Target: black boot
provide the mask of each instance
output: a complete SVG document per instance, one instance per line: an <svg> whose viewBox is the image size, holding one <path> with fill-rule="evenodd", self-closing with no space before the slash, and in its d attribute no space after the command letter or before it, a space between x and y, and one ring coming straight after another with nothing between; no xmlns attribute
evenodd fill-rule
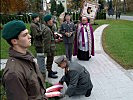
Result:
<svg viewBox="0 0 133 100"><path fill-rule="evenodd" d="M52 71L53 74L57 74L59 72L55 71Z"/></svg>
<svg viewBox="0 0 133 100"><path fill-rule="evenodd" d="M49 72L48 73L48 77L51 78L58 78L58 76L52 73L54 72L51 71Z"/></svg>
<svg viewBox="0 0 133 100"><path fill-rule="evenodd" d="M90 89L88 89L85 95L85 97L89 97L91 94L91 92L92 88Z"/></svg>

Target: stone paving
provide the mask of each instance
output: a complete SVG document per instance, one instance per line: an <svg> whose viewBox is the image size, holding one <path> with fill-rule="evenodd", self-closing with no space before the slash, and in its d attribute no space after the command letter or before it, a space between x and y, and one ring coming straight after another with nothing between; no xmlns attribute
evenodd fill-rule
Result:
<svg viewBox="0 0 133 100"><path fill-rule="evenodd" d="M101 43L101 38L103 29L109 25L103 25L101 26L95 30L94 34L95 40L95 56L93 57L88 61L80 61L75 57L73 57L73 61L75 61L86 67L87 69L90 73L92 82L93 82L94 88L93 88L91 96L89 97L82 96L66 97L60 100L133 100L133 70L126 70L124 69L118 64L109 57L103 50ZM55 79L47 78L47 81L52 83L53 84L57 83L63 74L64 73L62 69L58 68L56 64L54 62L53 66L53 70L59 71L58 72L59 79ZM1 68L5 68L4 67L6 60L1 60ZM64 85L64 91L67 89L66 85Z"/></svg>

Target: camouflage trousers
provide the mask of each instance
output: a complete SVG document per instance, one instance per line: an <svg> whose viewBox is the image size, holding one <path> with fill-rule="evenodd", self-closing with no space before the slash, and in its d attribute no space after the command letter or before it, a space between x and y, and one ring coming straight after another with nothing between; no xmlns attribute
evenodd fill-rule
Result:
<svg viewBox="0 0 133 100"><path fill-rule="evenodd" d="M51 53L47 53L47 57L46 66L48 72L51 71L52 71L52 66L54 58L54 52L49 52Z"/></svg>

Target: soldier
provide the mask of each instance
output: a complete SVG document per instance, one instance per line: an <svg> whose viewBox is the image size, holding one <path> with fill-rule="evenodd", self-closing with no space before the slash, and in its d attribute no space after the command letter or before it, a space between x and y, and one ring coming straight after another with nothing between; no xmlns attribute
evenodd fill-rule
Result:
<svg viewBox="0 0 133 100"><path fill-rule="evenodd" d="M44 80L39 68L33 59L34 58L31 53L27 50L31 45L31 37L27 30L25 25L24 22L18 20L14 20L9 22L4 26L2 33L2 36L8 43L11 46L9 50L9 57L4 70L2 80L3 85L5 88L7 96L7 100L47 100L44 94L45 94Z"/></svg>
<svg viewBox="0 0 133 100"><path fill-rule="evenodd" d="M58 76L54 74L57 74L57 71L52 71L52 66L54 58L56 46L55 47L55 42L58 42L58 39L55 39L54 36L54 31L53 22L52 15L48 14L44 16L44 20L46 24L46 29L47 30L43 31L44 43L44 53L47 53L47 62L46 66L48 73L48 77L53 78L58 78Z"/></svg>
<svg viewBox="0 0 133 100"><path fill-rule="evenodd" d="M63 41L65 46L66 54L67 59L70 61L72 60L72 48L73 44L74 36L76 29L74 24L71 20L71 18L69 14L67 12L65 15L63 24L61 24L61 26L60 31L63 36Z"/></svg>
<svg viewBox="0 0 133 100"><path fill-rule="evenodd" d="M76 95L86 95L84 96L89 97L91 95L91 91L93 87L90 77L90 75L88 71L87 71L85 67L75 62L68 62L68 60L63 56L59 57L59 58L55 60L55 64L56 62L60 68L65 69L65 74L61 79L59 82L59 83L63 84L65 81L68 87L66 91L65 90L65 95L64 93L61 97L65 96L69 96L70 97Z"/></svg>
<svg viewBox="0 0 133 100"><path fill-rule="evenodd" d="M32 40L33 38L33 43L35 47L35 49L37 53L37 62L39 66L40 70L44 77L45 79L45 72L46 74L45 70L46 72L45 67L45 60L43 47L44 45L43 46L43 41L42 30L45 30L45 26L43 24L42 26L40 22L39 24L39 15L35 13L33 14L32 15L32 22L30 27L31 33L33 37Z"/></svg>

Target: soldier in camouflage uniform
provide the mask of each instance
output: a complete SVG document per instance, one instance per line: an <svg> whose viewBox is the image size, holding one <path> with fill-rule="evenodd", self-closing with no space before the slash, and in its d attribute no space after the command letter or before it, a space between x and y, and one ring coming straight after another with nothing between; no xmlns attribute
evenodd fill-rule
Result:
<svg viewBox="0 0 133 100"><path fill-rule="evenodd" d="M58 42L58 39L56 39L55 40L54 35L53 20L51 15L49 14L48 14L44 16L44 20L46 24L46 29L47 30L43 31L44 47L44 53L47 53L47 62L46 66L48 73L48 77L53 78L58 78L58 76L54 74L57 74L57 71L52 71L52 66L54 58L56 46L55 47L55 42Z"/></svg>
<svg viewBox="0 0 133 100"><path fill-rule="evenodd" d="M36 57L37 55L37 62L39 66L40 70L44 77L45 79L45 72L46 74L45 70L46 72L45 67L45 61L44 52L43 45L44 47L43 40L42 31L45 30L45 26L43 24L42 26L40 22L39 24L39 15L35 13L33 14L32 15L32 22L30 28L33 41L33 45L35 46L35 49L37 53Z"/></svg>

